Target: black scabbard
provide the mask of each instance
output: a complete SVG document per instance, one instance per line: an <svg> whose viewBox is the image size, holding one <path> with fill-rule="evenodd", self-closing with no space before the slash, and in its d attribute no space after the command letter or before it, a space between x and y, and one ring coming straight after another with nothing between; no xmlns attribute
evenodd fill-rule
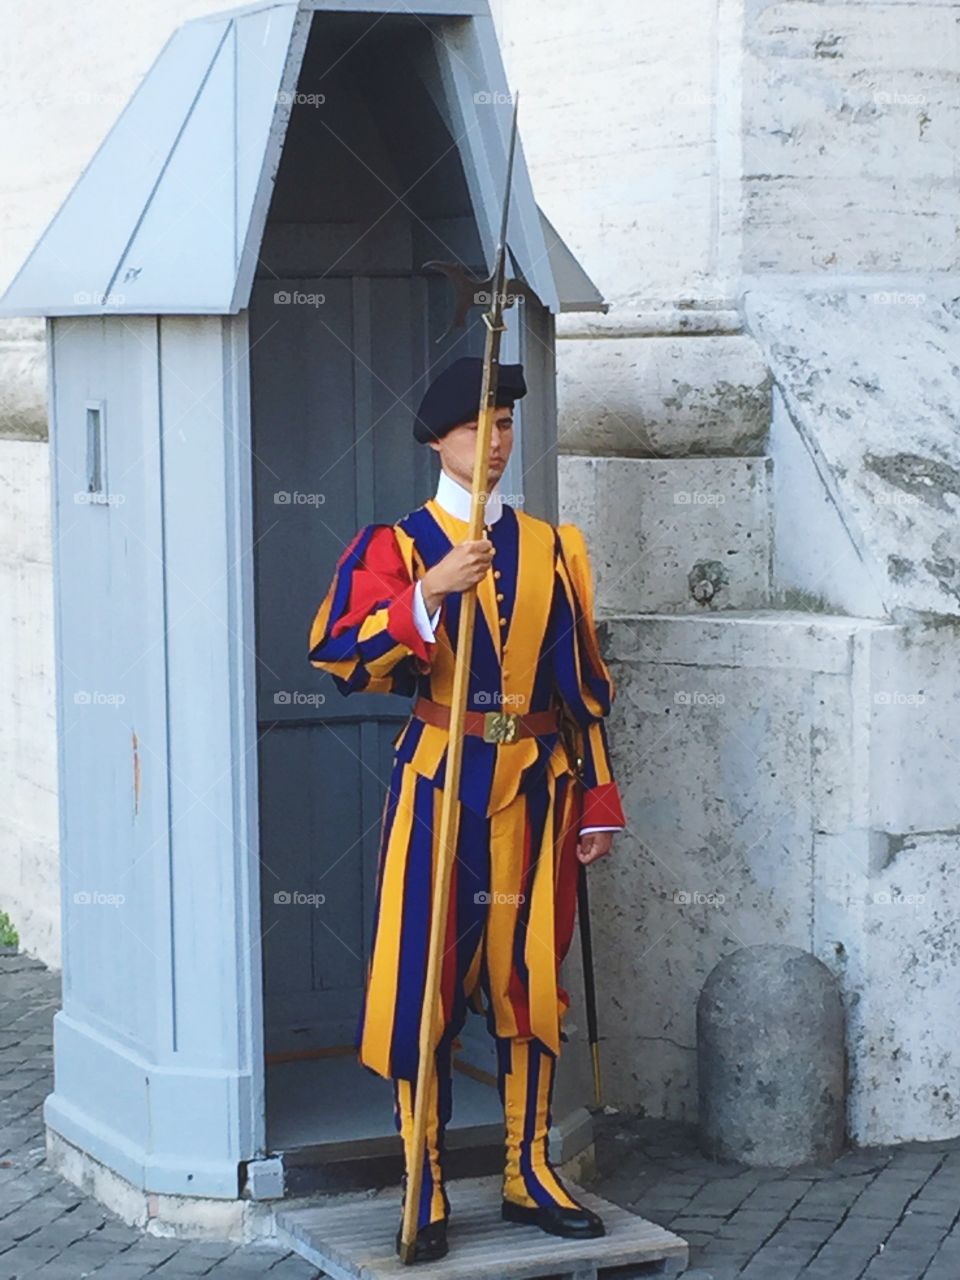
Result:
<svg viewBox="0 0 960 1280"><path fill-rule="evenodd" d="M577 899L578 903L578 921L581 945L588 1038L591 1049L596 1105L602 1105L602 1085L600 1067L598 1017L587 872L587 866L580 861L578 865ZM577 748L577 726L562 714L561 719L561 733L571 766L576 776L573 784L582 788L582 772L583 760Z"/></svg>

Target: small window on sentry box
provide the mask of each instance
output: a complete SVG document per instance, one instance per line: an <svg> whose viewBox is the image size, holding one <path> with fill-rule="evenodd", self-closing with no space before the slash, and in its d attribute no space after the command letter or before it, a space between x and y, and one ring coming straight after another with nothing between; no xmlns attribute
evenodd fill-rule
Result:
<svg viewBox="0 0 960 1280"><path fill-rule="evenodd" d="M87 486L87 494L106 499L105 412L105 405L103 401L95 402L86 403Z"/></svg>

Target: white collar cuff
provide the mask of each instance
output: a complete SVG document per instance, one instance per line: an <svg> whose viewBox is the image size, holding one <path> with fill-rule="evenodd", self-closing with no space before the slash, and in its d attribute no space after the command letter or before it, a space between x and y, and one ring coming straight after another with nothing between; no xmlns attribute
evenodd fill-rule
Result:
<svg viewBox="0 0 960 1280"><path fill-rule="evenodd" d="M434 500L450 514L465 522L469 522L470 516L471 492L450 476L445 471L441 470ZM484 510L485 523L491 524L499 518L502 512L503 499L495 485L490 492Z"/></svg>

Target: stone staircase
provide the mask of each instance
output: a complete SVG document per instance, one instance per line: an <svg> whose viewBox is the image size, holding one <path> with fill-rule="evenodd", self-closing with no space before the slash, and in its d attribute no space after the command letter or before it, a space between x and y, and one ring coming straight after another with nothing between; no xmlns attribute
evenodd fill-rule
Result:
<svg viewBox="0 0 960 1280"><path fill-rule="evenodd" d="M946 858L957 853L955 803L938 803L930 788L930 729L955 752L957 691L949 687L945 660L956 634L923 634L884 610L882 576L867 560L844 510L756 341L724 314L712 331L702 322L686 334L641 326L626 339L597 328L560 333L561 401L560 518L582 525L591 551L602 642L618 689L609 728L629 825L609 861L592 871L592 908L600 977L604 1072L608 1101L649 1115L693 1119L697 1105L695 1016L698 993L716 961L740 946L781 941L814 952L838 975L847 1005L851 1135L861 1143L941 1136L960 1121L956 1103L931 1091L942 1074L947 1035L925 1026L903 1031L905 973L930 1012L959 994L949 966ZM599 390L598 428L590 428L590 403ZM631 397L629 384L640 375L644 385Z"/></svg>

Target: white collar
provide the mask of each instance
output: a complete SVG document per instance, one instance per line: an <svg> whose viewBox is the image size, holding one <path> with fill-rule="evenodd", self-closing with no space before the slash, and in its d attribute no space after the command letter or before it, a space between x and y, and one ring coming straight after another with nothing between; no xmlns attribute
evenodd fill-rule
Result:
<svg viewBox="0 0 960 1280"><path fill-rule="evenodd" d="M445 471L441 469L435 499L438 504L450 514L466 522L470 520L471 491L463 486ZM491 524L497 520L502 513L503 499L496 485L489 493L484 509L484 523Z"/></svg>

